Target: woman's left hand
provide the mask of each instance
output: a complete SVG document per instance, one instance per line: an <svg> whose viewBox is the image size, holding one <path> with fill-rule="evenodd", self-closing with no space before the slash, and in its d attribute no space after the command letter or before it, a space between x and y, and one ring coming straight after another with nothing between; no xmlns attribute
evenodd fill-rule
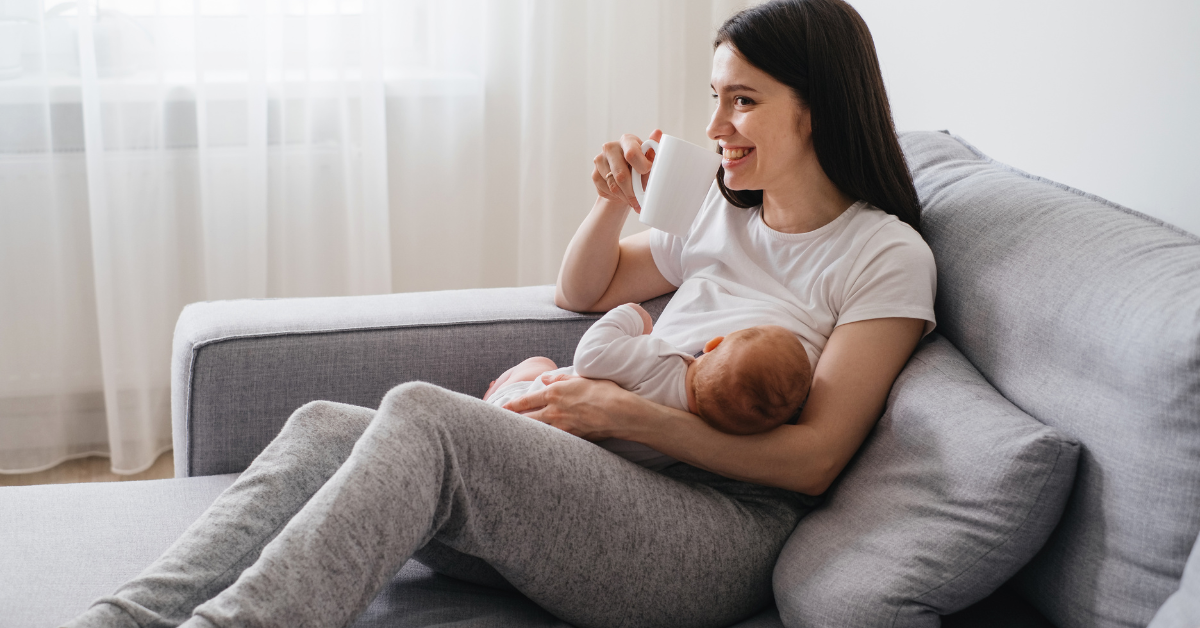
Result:
<svg viewBox="0 0 1200 628"><path fill-rule="evenodd" d="M549 385L544 389L529 394L509 402L504 408L524 415L590 441L595 441L613 437L620 431L625 414L619 410L630 397L640 400L637 396L606 380L594 380L572 375L560 374L546 380Z"/></svg>

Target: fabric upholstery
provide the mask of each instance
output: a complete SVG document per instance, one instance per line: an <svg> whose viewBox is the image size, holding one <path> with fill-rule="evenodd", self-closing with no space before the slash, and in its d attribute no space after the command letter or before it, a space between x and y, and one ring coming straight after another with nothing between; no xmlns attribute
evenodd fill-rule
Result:
<svg viewBox="0 0 1200 628"><path fill-rule="evenodd" d="M168 480L0 488L0 612L0 626L7 628L46 628L55 626L87 608L93 600L112 593L120 584L132 578L162 553L237 476L233 474ZM452 625L458 628L571 628L516 592L475 585L435 573L417 561L409 561L354 625L360 628L429 628ZM735 628L783 628L773 607L738 624Z"/></svg>
<svg viewBox="0 0 1200 628"><path fill-rule="evenodd" d="M172 408L177 477L240 472L280 429L292 410L317 398L375 408L386 391L397 384L418 379L480 397L490 381L512 365L532 355L546 355L561 365L571 364L577 340L597 316L576 314L553 306L553 286L525 288L451 291L354 297L290 299L255 299L199 303L186 306L176 327L172 368ZM671 294L643 303L654 319L661 313Z"/></svg>
<svg viewBox="0 0 1200 628"><path fill-rule="evenodd" d="M477 396L485 391L489 381L520 360L541 353L564 365L571 362L577 340L596 317L572 313L553 306L552 286L527 288L441 292L319 299L264 299L198 303L186 307L177 323L173 361L173 413L177 476L241 472L282 426L292 411L310 400L321 399L375 407L385 392L397 384L418 379ZM661 312L665 298L651 305Z"/></svg>
<svg viewBox="0 0 1200 628"><path fill-rule="evenodd" d="M861 451L826 495L826 505L800 521L777 562L773 587L784 624L808 628L856 626L938 627L941 615L958 611L984 598L1012 576L1040 548L1058 520L1072 484L1079 446L1032 418L1000 396L949 342L935 332L918 348L892 387L886 410Z"/></svg>
<svg viewBox="0 0 1200 628"><path fill-rule="evenodd" d="M86 609L97 598L112 593L117 586L135 576L163 552L237 476L225 475L199 478L134 482L92 483L0 488L0 626L7 628L46 628L56 626Z"/></svg>
<svg viewBox="0 0 1200 628"><path fill-rule="evenodd" d="M1147 628L1195 628L1200 625L1200 538L1197 538L1187 562L1179 589L1169 597L1165 604L1157 612Z"/></svg>
<svg viewBox="0 0 1200 628"><path fill-rule="evenodd" d="M937 261L939 283L936 306L939 329L1004 397L1035 418L1083 444L1076 485L1061 523L1042 551L1015 579L1016 589L1061 628L1145 626L1177 585L1200 525L1200 239L1143 214L1000 164L947 133L906 133L901 139L923 204L922 229Z"/></svg>

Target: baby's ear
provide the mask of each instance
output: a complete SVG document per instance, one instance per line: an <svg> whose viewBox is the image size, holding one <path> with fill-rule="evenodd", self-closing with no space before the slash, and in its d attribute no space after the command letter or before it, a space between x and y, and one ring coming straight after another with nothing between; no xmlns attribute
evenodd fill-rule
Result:
<svg viewBox="0 0 1200 628"><path fill-rule="evenodd" d="M704 352L708 353L714 350L723 342L725 336L718 336L708 341L704 347Z"/></svg>

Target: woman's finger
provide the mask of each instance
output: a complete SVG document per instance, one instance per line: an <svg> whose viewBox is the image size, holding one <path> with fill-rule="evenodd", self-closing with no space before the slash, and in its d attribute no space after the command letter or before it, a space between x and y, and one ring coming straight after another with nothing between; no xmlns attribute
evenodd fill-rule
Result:
<svg viewBox="0 0 1200 628"><path fill-rule="evenodd" d="M635 135L627 134L622 136L620 142L623 152L623 156L626 162L637 172L641 174L648 174L651 168L652 160L642 152L642 147L643 141ZM657 130L651 134L650 139L657 141L661 136L661 131ZM657 132L658 138L654 137Z"/></svg>
<svg viewBox="0 0 1200 628"><path fill-rule="evenodd" d="M578 425L560 414L551 412L549 407L523 413L523 416L533 419L560 430L581 438L585 438L585 435Z"/></svg>
<svg viewBox="0 0 1200 628"><path fill-rule="evenodd" d="M624 201L636 209L640 209L633 191L632 171L625 158L624 151L620 142L611 142L606 144L604 152L609 170L609 175L605 177L610 181L610 186L614 187L613 192L620 195Z"/></svg>
<svg viewBox="0 0 1200 628"><path fill-rule="evenodd" d="M549 404L546 398L546 389L542 389L528 394L513 400L504 405L502 408L522 414L543 408Z"/></svg>
<svg viewBox="0 0 1200 628"><path fill-rule="evenodd" d="M661 141L663 134L660 129L656 129L650 134L649 139L657 142ZM657 156L657 150L652 149L644 154L652 163ZM648 182L649 168L641 175L643 186L645 186Z"/></svg>
<svg viewBox="0 0 1200 628"><path fill-rule="evenodd" d="M582 377L580 376L566 373L559 373L551 375L542 375L542 382L547 385L575 378Z"/></svg>
<svg viewBox="0 0 1200 628"><path fill-rule="evenodd" d="M623 199L613 193L609 181L600 175L598 171L594 170L592 177L593 183L597 191L599 196L608 200L623 203Z"/></svg>
<svg viewBox="0 0 1200 628"><path fill-rule="evenodd" d="M592 177L593 182L598 192L602 197L615 200L619 200L618 198L614 198L606 177L609 173L608 161L604 151L603 145L600 152L594 157L593 161L594 167Z"/></svg>

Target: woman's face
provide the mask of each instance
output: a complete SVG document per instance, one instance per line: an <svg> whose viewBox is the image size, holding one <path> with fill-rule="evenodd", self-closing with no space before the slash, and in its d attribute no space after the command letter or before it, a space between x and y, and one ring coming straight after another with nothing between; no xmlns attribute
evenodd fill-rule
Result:
<svg viewBox="0 0 1200 628"><path fill-rule="evenodd" d="M734 190L767 190L795 176L804 160L813 156L811 141L811 125L809 111L790 88L746 61L728 44L721 44L714 53L711 83L718 106L707 129L708 138L718 141L723 153L724 182L727 188Z"/></svg>

